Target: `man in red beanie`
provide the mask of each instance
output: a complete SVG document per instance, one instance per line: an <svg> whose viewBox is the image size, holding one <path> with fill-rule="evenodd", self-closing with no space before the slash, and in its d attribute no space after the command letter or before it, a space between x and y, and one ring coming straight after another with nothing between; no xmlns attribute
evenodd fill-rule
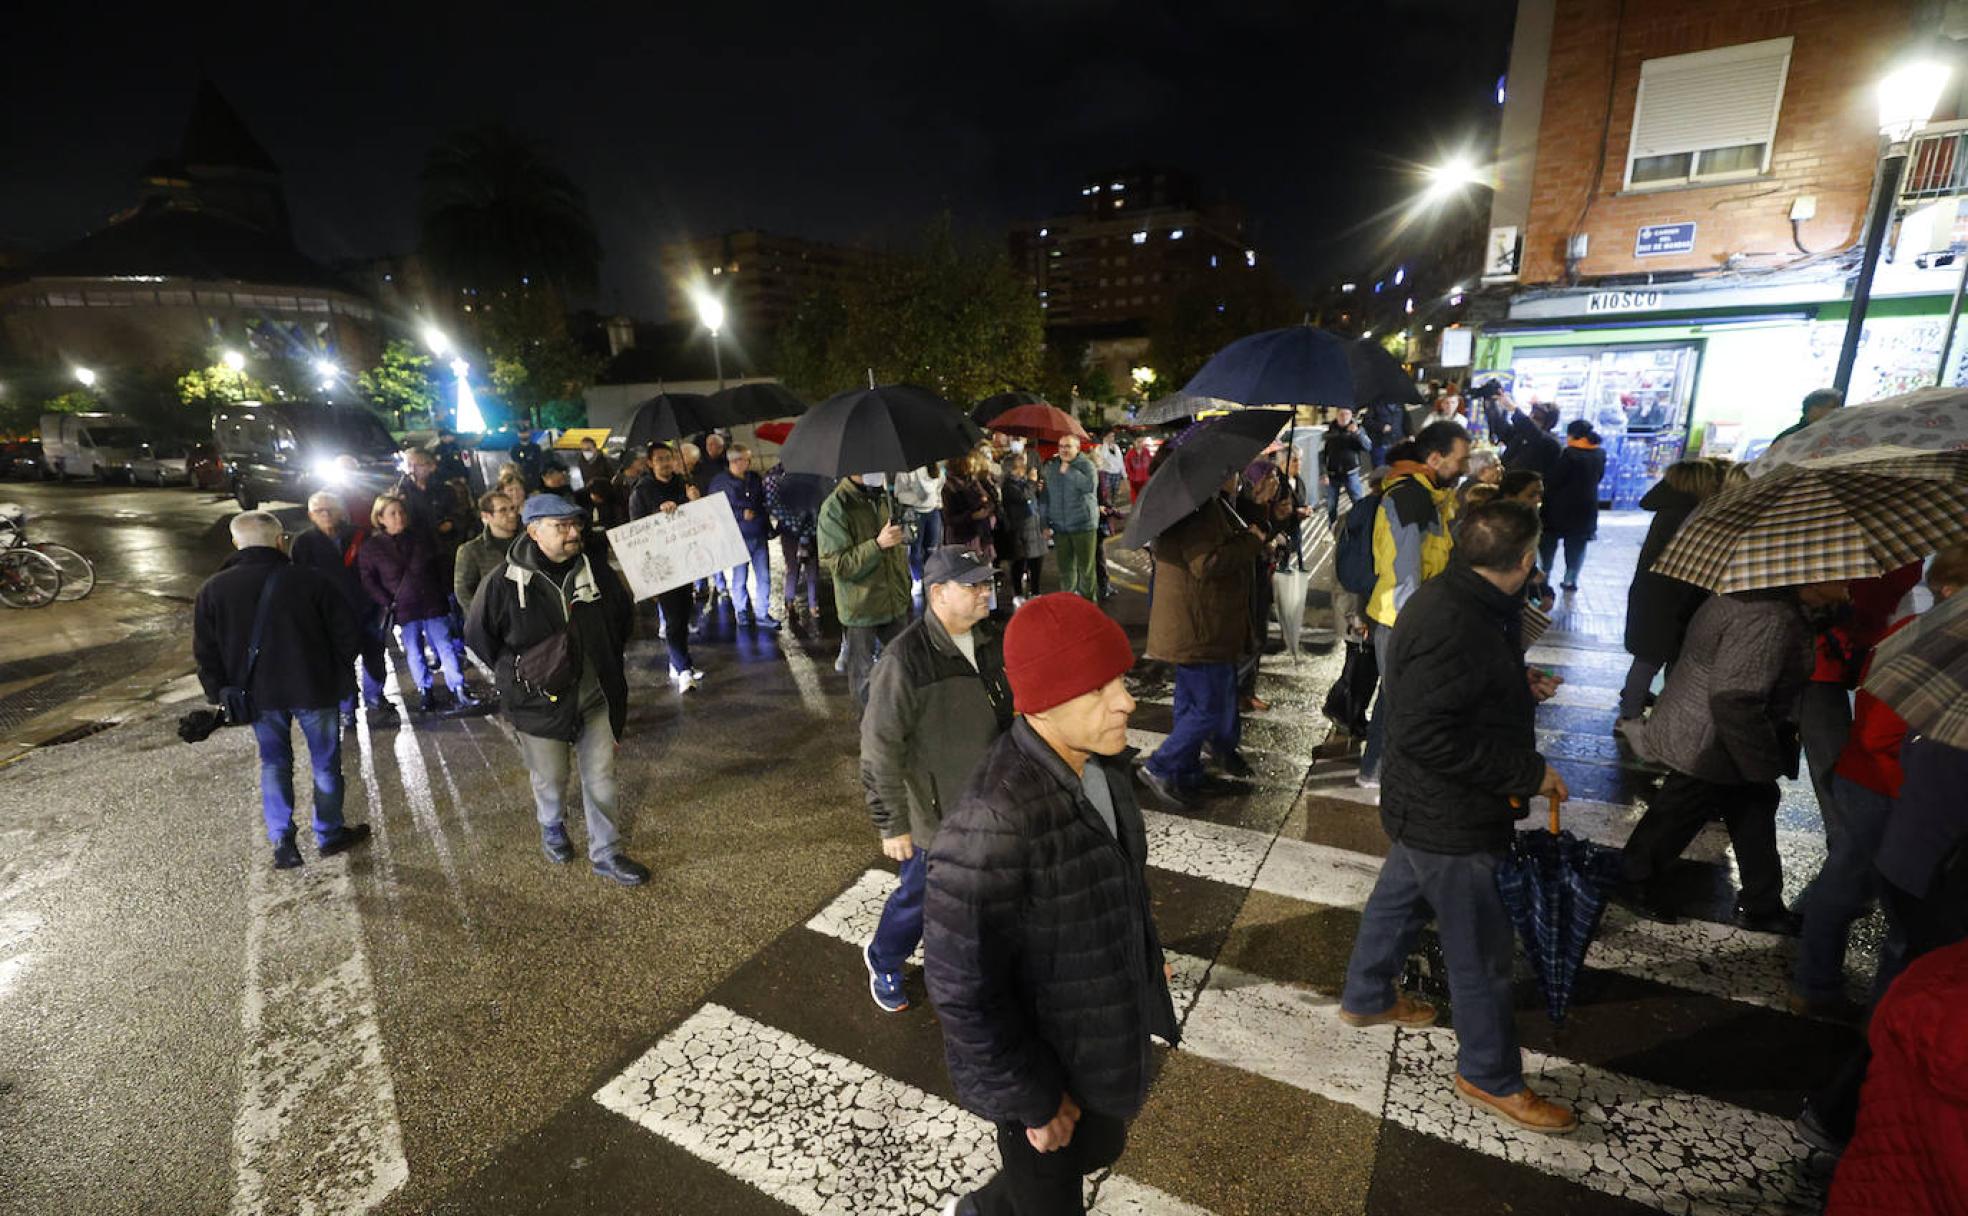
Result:
<svg viewBox="0 0 1968 1216"><path fill-rule="evenodd" d="M959 1104L996 1124L1002 1170L981 1188L944 1208L957 1216L1082 1214L1082 1177L1116 1162L1149 1086L1150 1034L1174 1043L1179 1035L1147 889L1145 829L1132 793L1126 732L1134 702L1122 682L1134 659L1124 631L1092 603L1075 595L1058 593L1035 598L1017 610L1004 636L1004 661L1018 719L985 754L964 794L942 822L928 861L924 974L943 1029L948 1064Z"/></svg>

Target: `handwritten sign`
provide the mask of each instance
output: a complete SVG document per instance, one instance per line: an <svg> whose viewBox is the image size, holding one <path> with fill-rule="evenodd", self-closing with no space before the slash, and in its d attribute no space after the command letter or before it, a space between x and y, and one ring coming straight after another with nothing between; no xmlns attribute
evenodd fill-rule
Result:
<svg viewBox="0 0 1968 1216"><path fill-rule="evenodd" d="M715 494L681 506L671 513L659 512L607 531L610 547L620 563L636 600L644 599L749 562L749 554L725 495Z"/></svg>

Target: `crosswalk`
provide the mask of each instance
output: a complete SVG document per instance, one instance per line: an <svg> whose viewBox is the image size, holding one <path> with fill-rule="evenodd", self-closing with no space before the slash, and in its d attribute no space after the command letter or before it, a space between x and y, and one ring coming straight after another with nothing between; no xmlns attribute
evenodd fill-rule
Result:
<svg viewBox="0 0 1968 1216"><path fill-rule="evenodd" d="M1181 1162L1163 1158L1173 1134L1234 1089L1284 1110L1285 1094L1333 1137L1303 1152L1366 1161L1372 1186L1295 1210L1404 1211L1430 1199L1427 1172L1373 1166L1398 1128L1400 1151L1480 1180L1487 1211L1673 1212L1738 1216L1816 1211L1823 1199L1822 1173L1789 1128L1798 1097L1855 1041L1849 1029L1795 1017L1784 1007L1791 942L1701 918L1666 926L1612 910L1591 953L1573 1024L1561 1038L1545 1027L1525 971L1519 1020L1529 1084L1579 1111L1581 1131L1558 1139L1519 1133L1453 1098L1454 1030L1350 1029L1335 1016L1346 944L1380 865L1373 795L1352 785L1352 765L1312 756L1307 733L1265 726L1247 742L1258 775L1238 811L1147 812L1149 866L1184 1034L1179 1052L1158 1049L1163 1068L1128 1155L1088 1187L1092 1212L1149 1216L1268 1210L1217 1171L1195 1168L1199 1154L1238 1151L1235 1130ZM990 1126L957 1108L941 1069L940 1038L927 1002L888 1018L867 1002L859 955L895 882L892 870L868 869L593 1094L595 1102L782 1206L801 1213L928 1213L989 1177L997 1162ZM1603 652L1546 640L1532 657L1567 669L1572 709L1609 708L1625 663ZM1637 787L1625 799L1582 800L1568 808L1567 826L1586 838L1618 844L1639 814ZM1279 676L1275 716L1314 711L1330 670L1313 663ZM1165 700L1146 687L1131 744L1152 749L1167 724ZM1689 857L1730 878L1725 838L1706 834ZM1602 773L1595 790L1625 788Z"/></svg>

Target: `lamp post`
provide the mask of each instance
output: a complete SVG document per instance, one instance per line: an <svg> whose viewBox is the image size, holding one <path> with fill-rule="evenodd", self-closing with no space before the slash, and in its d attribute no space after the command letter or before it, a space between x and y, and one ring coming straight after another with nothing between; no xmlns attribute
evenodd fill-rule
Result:
<svg viewBox="0 0 1968 1216"><path fill-rule="evenodd" d="M725 319L725 309L721 299L706 290L700 289L695 294L694 303L700 320L709 332L713 349L715 373L719 392L725 387L721 361L721 348L719 338Z"/></svg>
<svg viewBox="0 0 1968 1216"><path fill-rule="evenodd" d="M97 374L90 368L78 366L72 370L75 378L84 388L93 388L97 381Z"/></svg>
<svg viewBox="0 0 1968 1216"><path fill-rule="evenodd" d="M1879 167L1867 222L1864 247L1833 383L1842 396L1848 391L1867 312L1879 257L1896 203L1913 133L1930 118L1950 75L1947 65L1923 58L1901 65L1881 80L1878 87L1879 130L1886 147Z"/></svg>

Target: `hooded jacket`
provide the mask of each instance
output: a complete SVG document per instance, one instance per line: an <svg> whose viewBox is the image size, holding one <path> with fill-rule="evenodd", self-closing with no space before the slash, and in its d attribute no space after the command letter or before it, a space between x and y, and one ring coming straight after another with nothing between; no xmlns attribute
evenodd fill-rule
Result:
<svg viewBox="0 0 1968 1216"><path fill-rule="evenodd" d="M936 614L929 610L887 644L872 673L867 707L861 719L861 778L872 820L883 839L909 832L916 848L930 848L945 810L962 794L985 751L1011 725L1012 700L1005 672L1000 628L988 618L972 628L976 666L966 659Z"/></svg>
<svg viewBox="0 0 1968 1216"><path fill-rule="evenodd" d="M1452 522L1455 511L1453 488L1436 489L1426 464L1406 460L1393 466L1383 487L1380 504L1374 519L1373 548L1376 583L1367 605L1367 615L1376 623L1392 628L1401 609L1422 583L1446 569L1453 546Z"/></svg>
<svg viewBox="0 0 1968 1216"><path fill-rule="evenodd" d="M495 670L495 682L505 711L515 730L538 737L573 743L579 737L584 722L578 691L550 700L546 694L514 683L513 664L516 656L569 626L570 617L577 644L573 649L583 674L593 674L606 698L613 735L619 740L625 728L627 692L623 656L632 629L633 601L607 561L581 553L558 584L542 569L543 556L532 538L522 535L514 541L508 557L488 575L473 598L466 619L466 644Z"/></svg>
<svg viewBox="0 0 1968 1216"><path fill-rule="evenodd" d="M1105 778L1117 830L1110 834L1071 767L1021 718L986 753L966 792L942 824L927 863L924 951L926 981L941 1024L950 1076L961 1106L994 1122L1040 1127L1055 1115L1064 1091L1084 1108L1127 1119L1143 1106L1150 1077L1151 1033L1174 1043L1179 1036L1147 885L1145 825L1132 793L1131 748L1116 756L1088 758Z"/></svg>

